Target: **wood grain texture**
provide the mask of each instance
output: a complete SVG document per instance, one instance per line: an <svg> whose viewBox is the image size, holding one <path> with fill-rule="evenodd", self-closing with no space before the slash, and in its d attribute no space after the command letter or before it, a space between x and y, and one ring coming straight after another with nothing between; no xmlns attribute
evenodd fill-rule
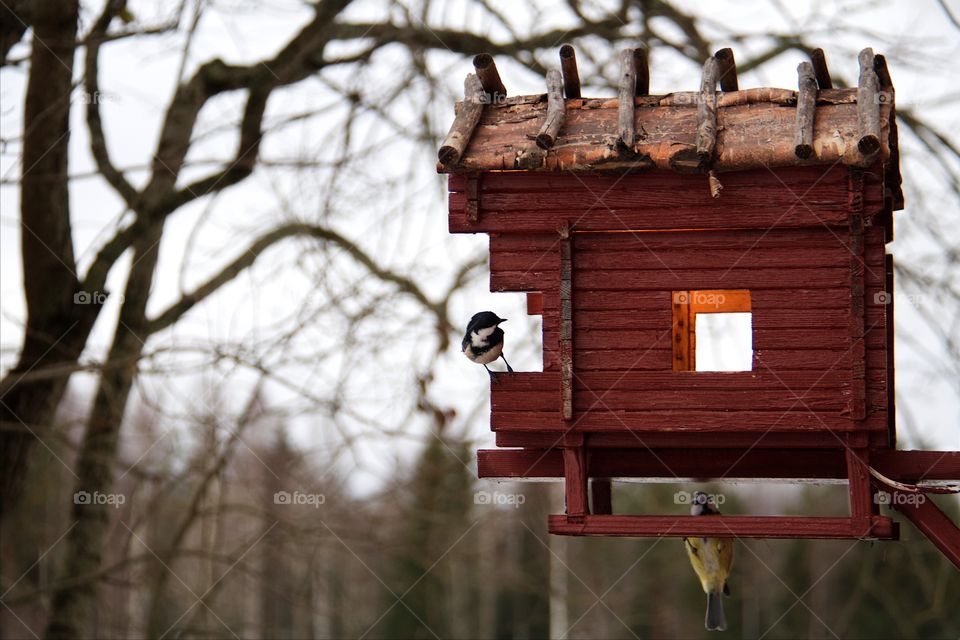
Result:
<svg viewBox="0 0 960 640"><path fill-rule="evenodd" d="M858 118L857 89L820 91L812 142L817 157L804 161L795 155L796 116L793 109L783 109L783 104L796 105L797 92L777 89L754 89L722 94L716 101L715 153L712 168L720 172L794 166L804 164L870 166L876 155L862 153L857 146L861 138ZM630 171L638 168L633 158L624 156L620 125L645 134L629 148L638 156L647 157L655 168L673 170L671 162L679 148L687 147L697 153L699 99L696 92L679 92L665 96L641 96L622 102L617 99L567 99L565 128L554 147L529 168L536 171ZM474 136L459 164L438 167L443 171L463 172L517 170L523 142L534 138L546 114L547 102L542 95L512 98L489 107L480 122ZM890 158L891 113L880 111L878 148L882 161ZM632 110L633 123L619 120L621 104L624 114ZM756 103L762 96L777 102Z"/></svg>
<svg viewBox="0 0 960 640"><path fill-rule="evenodd" d="M837 517L741 516L715 516L707 518L695 516L650 516L594 515L586 516L582 521L552 514L548 519L549 533L561 535L627 537L661 537L716 536L748 538L808 538L831 539L896 539L897 531L892 520L888 517L876 516L870 522L868 531L863 532L858 524L849 518Z"/></svg>

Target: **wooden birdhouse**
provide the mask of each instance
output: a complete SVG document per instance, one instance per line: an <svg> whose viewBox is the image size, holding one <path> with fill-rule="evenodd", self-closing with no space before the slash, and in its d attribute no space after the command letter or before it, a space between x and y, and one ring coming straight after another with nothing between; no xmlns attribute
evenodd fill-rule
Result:
<svg viewBox="0 0 960 640"><path fill-rule="evenodd" d="M450 133L439 151L439 170L449 175L449 232L489 234L491 291L526 292L528 313L543 315L543 371L499 374L491 389L491 424L499 449L479 451L479 475L498 478L563 477L567 512L549 518L549 532L557 534L627 536L731 535L745 537L896 538L897 525L880 511L872 486L883 477L887 491L913 491L906 482L960 478L960 453L896 451L893 348L893 261L885 249L893 234L893 212L902 208L893 87L883 57L863 50L857 88L834 88L821 50L798 66L799 89L739 89L732 52L723 49L705 63L699 90L649 96L646 55L642 48L621 53L619 98L581 98L574 51L568 44L560 50L561 69L547 74L547 94L508 97L490 55L477 56ZM610 480L618 478L721 480L733 477L848 481L851 511L848 517L694 516L611 513ZM716 349L734 355L733 370L717 370L710 357ZM708 329L721 319L740 327L740 339ZM960 566L960 536L955 527L944 536ZM935 513L917 510L910 518L936 520Z"/></svg>

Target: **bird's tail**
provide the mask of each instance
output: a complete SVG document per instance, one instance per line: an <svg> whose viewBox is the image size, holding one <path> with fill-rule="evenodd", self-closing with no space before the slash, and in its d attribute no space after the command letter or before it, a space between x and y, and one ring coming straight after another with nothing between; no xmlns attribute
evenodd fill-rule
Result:
<svg viewBox="0 0 960 640"><path fill-rule="evenodd" d="M705 625L707 630L712 630L725 631L727 627L721 594L718 592L709 592L707 595L707 607Z"/></svg>

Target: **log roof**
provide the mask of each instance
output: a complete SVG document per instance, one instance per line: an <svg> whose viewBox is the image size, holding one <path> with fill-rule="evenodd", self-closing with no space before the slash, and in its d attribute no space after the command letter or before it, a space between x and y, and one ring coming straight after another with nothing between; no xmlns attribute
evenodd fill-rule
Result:
<svg viewBox="0 0 960 640"><path fill-rule="evenodd" d="M893 86L883 57L866 48L860 55L860 81L856 88L833 88L821 50L815 51L811 60L798 66L798 89L762 88L739 89L731 50L723 49L705 63L700 90L648 96L646 57L640 50L625 50L621 56L620 96L613 98L580 98L575 63L570 72L571 46L561 50L562 86L558 69L547 74L547 94L508 97L490 56L476 56L477 76L469 75L465 84L465 99L455 106L456 119L439 153L438 171L445 173L469 173L512 170L622 173L657 169L688 173L722 172L804 165L845 165L862 168L881 165L896 208L902 208Z"/></svg>

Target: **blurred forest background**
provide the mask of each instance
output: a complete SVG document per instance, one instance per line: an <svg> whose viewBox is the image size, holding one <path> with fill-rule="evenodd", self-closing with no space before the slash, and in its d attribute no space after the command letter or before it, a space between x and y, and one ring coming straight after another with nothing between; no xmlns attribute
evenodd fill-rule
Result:
<svg viewBox="0 0 960 640"><path fill-rule="evenodd" d="M0 637L587 638L703 637L704 598L678 540L562 539L546 535L546 513L562 510L556 484L494 485L476 480L474 450L489 443L486 373L456 353L461 328L474 310L491 307L510 319L508 352L516 369L539 370L538 319L525 317L523 296L487 293L485 239L446 234L445 180L433 166L474 53L494 53L510 93L538 93L562 43L576 45L585 95L615 96L617 50L644 42L650 49L652 93L696 88L702 61L723 45L734 47L742 86L796 86L795 66L813 47L825 48L837 84L855 81L856 52L867 45L886 55L896 88L906 206L896 219L898 423L902 448L956 448L960 440L960 114L957 110L960 8L944 0L908 3L850 0L806 4L632 0L529 2L482 0L192 0L138 1L0 0L0 174L2 297ZM727 607L731 638L958 638L960 573L906 522L899 543L739 540ZM726 513L845 513L845 487L716 485ZM674 493L692 486L627 484L614 487L615 511L684 512ZM957 498L937 497L938 504L958 520Z"/></svg>

